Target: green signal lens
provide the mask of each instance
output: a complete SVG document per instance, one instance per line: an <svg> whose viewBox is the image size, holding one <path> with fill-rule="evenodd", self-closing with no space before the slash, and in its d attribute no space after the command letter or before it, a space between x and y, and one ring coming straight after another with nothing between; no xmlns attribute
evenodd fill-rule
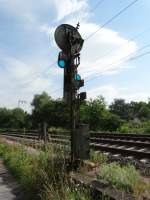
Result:
<svg viewBox="0 0 150 200"><path fill-rule="evenodd" d="M58 66L61 68L65 68L65 61L63 60L59 60L58 62Z"/></svg>
<svg viewBox="0 0 150 200"><path fill-rule="evenodd" d="M75 79L76 81L80 81L81 80L81 76L79 74L75 74Z"/></svg>

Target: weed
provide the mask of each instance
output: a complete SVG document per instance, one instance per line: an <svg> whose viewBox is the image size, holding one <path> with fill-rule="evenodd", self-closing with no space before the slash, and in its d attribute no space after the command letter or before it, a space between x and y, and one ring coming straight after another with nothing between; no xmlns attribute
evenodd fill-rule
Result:
<svg viewBox="0 0 150 200"><path fill-rule="evenodd" d="M91 150L90 153L90 157L92 162L99 163L100 164L108 162L107 161L107 156L100 152L97 152L93 150Z"/></svg>
<svg viewBox="0 0 150 200"><path fill-rule="evenodd" d="M114 162L113 163L107 164L103 164L100 170L100 172L98 176L98 178L103 179L107 181L113 185L115 185L117 188L122 189L126 191L134 191L135 187L142 182L141 181L141 180L139 172L136 170L134 166L130 165L125 166L121 166L118 164Z"/></svg>
<svg viewBox="0 0 150 200"><path fill-rule="evenodd" d="M28 199L35 200L35 199L40 200L89 200L88 195L87 197L86 191L82 192L69 184L67 174L65 171L65 165L63 153L63 150L50 147L46 146L45 151L41 151L39 154L33 155L27 152L23 145L9 145L5 143L0 143L0 156L2 156L7 166L11 172L16 178L16 180L20 183L23 188L30 196Z"/></svg>

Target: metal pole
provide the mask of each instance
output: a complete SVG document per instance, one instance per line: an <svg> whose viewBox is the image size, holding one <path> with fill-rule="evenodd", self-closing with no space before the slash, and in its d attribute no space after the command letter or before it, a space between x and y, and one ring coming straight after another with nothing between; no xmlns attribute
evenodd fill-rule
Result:
<svg viewBox="0 0 150 200"><path fill-rule="evenodd" d="M77 71L76 67L78 66L74 65L74 57L71 57L69 66L71 70L70 77L71 77L70 92L70 112L71 134L71 161L73 165L78 158L77 155L77 138L76 133L79 123L79 113L80 105L78 101L77 90L77 88L75 88L74 83L75 72Z"/></svg>
<svg viewBox="0 0 150 200"><path fill-rule="evenodd" d="M70 62L70 66L69 66L71 70L71 78L70 93L70 115L71 131L71 160L72 164L73 164L76 158L75 157L75 141L74 143L75 137L76 122L75 117L75 91L73 86L74 70L73 66L71 66L73 62L73 60L71 57Z"/></svg>
<svg viewBox="0 0 150 200"><path fill-rule="evenodd" d="M45 121L43 125L44 138L44 142L46 142L47 138L47 123Z"/></svg>

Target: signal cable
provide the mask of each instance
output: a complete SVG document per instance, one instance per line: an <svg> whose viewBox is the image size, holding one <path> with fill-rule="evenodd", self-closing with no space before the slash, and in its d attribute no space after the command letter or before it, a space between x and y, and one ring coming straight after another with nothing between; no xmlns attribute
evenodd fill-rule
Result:
<svg viewBox="0 0 150 200"><path fill-rule="evenodd" d="M127 60L129 60L133 61L139 58L147 55L150 54L150 51L148 51L144 53L137 56L132 57ZM87 81L88 82L89 82L96 79L100 77L101 76L97 76L97 77L92 78ZM101 75L103 74L98 74Z"/></svg>
<svg viewBox="0 0 150 200"><path fill-rule="evenodd" d="M22 84L23 85L25 86L26 85L31 83L37 79L41 77L42 74L47 72L49 69L49 67L53 67L54 65L55 63L56 65L56 61L52 63L51 63L48 68L47 68L42 72L36 75L31 79L33 80L28 80L28 81Z"/></svg>
<svg viewBox="0 0 150 200"><path fill-rule="evenodd" d="M104 2L102 1L106 1L104 0L99 0L95 5L93 8L89 9L88 13L93 12ZM79 16L78 22L79 22L83 19L84 15L80 16L82 17Z"/></svg>
<svg viewBox="0 0 150 200"><path fill-rule="evenodd" d="M139 49L135 52L131 54L120 59L111 63L111 64L104 66L104 68L108 68L107 69L111 66L121 62L122 61L135 60L140 57L144 56L150 53L150 51L148 51L145 53L143 53L139 55L131 57L132 54L135 55L133 54L137 53L146 48L149 46L150 46L150 42L149 44L145 45ZM95 79L99 78L99 76L95 76L97 77L93 77L86 81L89 82ZM101 73L97 73L97 75L101 75Z"/></svg>
<svg viewBox="0 0 150 200"><path fill-rule="evenodd" d="M115 19L119 16L129 8L135 4L138 0L135 0L129 4L125 7L112 17L109 19L101 26L94 32L88 36L85 40L88 40L90 38L103 28Z"/></svg>
<svg viewBox="0 0 150 200"><path fill-rule="evenodd" d="M133 60L135 60L148 54L150 54L150 51L148 51L144 53L130 58L131 62Z"/></svg>
<svg viewBox="0 0 150 200"><path fill-rule="evenodd" d="M109 66L113 65L125 59L126 58L130 57L133 53L133 55L136 53L141 51L146 48L150 46L150 43L146 44L148 45L145 45L136 51L127 56L124 57L118 60L117 61L116 63L116 61L110 64L109 65ZM106 65L106 67L107 67L107 66Z"/></svg>
<svg viewBox="0 0 150 200"><path fill-rule="evenodd" d="M99 6L100 5L102 4L104 0L99 0L97 3L90 11L91 12L95 11Z"/></svg>
<svg viewBox="0 0 150 200"><path fill-rule="evenodd" d="M111 22L120 15L133 5L139 0L136 0L132 2L124 8L118 12L118 13L108 20L98 29L86 38L85 40L88 40L90 38L99 31ZM92 10L93 11L105 0L100 0ZM61 89L57 89L57 91L59 90ZM36 76L39 77L39 76L40 75ZM54 63L56 63L55 61ZM47 69L46 70L47 72Z"/></svg>
<svg viewBox="0 0 150 200"><path fill-rule="evenodd" d="M133 55L145 49L150 46L150 43L149 43L145 45L139 49L135 52L134 52L131 54L115 61L110 64L105 66L104 68L109 68L111 66L121 62L122 61L135 60L140 57L142 57L148 54L150 54L150 51L148 51L139 55L135 56L130 57L132 56L130 55ZM94 77L93 77L87 80L86 83L87 83L100 77L98 76ZM54 94L58 91L60 91L63 89L61 88L63 87L59 88L51 92L53 94ZM96 74L99 75L101 75L101 73Z"/></svg>
<svg viewBox="0 0 150 200"><path fill-rule="evenodd" d="M118 49L118 50L122 48L124 46L125 46L131 42L135 42L135 39L139 38L139 37L149 31L150 31L150 27L148 28L143 31L142 31L134 36L126 42L122 44L118 47L112 49L105 54L100 57L101 58L103 58L111 54L112 51L113 53L113 51Z"/></svg>
<svg viewBox="0 0 150 200"><path fill-rule="evenodd" d="M136 38L138 38L145 33L149 31L150 31L150 27L146 28L148 29L144 29L144 31L142 31L134 36L128 41L124 43L125 44L118 46L120 47L114 48L116 49L120 49L121 47L126 45L131 42L135 41ZM54 61L54 63L53 61L51 65L50 63L50 66L45 70L41 73L36 75L33 79L34 79L34 80L30 80L23 84L23 85L26 84L30 84L32 82L36 79L42 76L40 75L42 74L49 70L49 67L53 66L52 67L56 64L56 61ZM111 50L110 49L109 53L106 54L99 58L102 58L107 56L115 49Z"/></svg>

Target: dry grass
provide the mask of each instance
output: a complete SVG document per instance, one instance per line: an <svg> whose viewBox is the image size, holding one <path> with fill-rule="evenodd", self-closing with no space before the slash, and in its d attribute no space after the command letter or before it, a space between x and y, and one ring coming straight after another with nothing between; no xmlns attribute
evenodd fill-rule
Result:
<svg viewBox="0 0 150 200"><path fill-rule="evenodd" d="M82 191L78 190L75 186L71 186L68 182L68 178L65 167L64 156L64 149L57 149L50 146L46 146L44 151L40 151L40 153L32 155L26 151L28 150L24 148L24 145L7 144L0 141L0 156L4 158L5 163L11 172L16 178L26 192L27 191L30 195L29 200L58 200L90 200L86 191Z"/></svg>

